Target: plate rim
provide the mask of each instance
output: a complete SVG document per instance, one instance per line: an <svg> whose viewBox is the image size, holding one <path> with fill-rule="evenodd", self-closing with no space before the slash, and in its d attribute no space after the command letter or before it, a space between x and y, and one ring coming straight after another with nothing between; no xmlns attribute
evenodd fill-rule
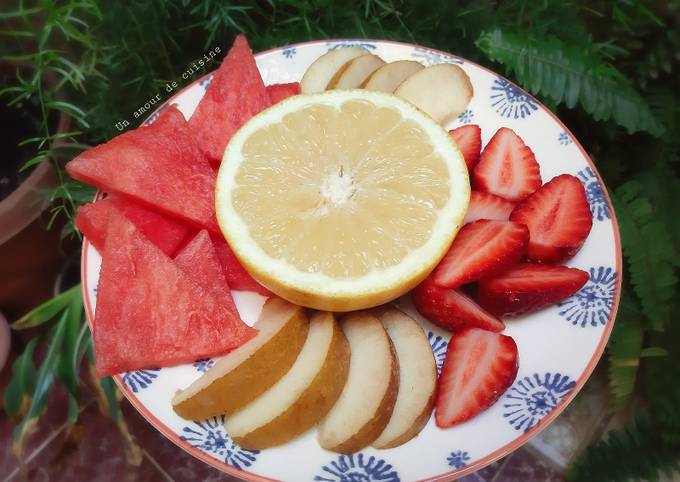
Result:
<svg viewBox="0 0 680 482"><path fill-rule="evenodd" d="M355 38L330 38L293 43L271 48L254 54L255 58L288 48L293 48L316 44L328 45L333 43L356 42L388 44L410 48L421 48L474 66L494 76L505 80L528 96L558 124L568 135L585 159L601 186L604 197L609 207L614 238L617 276L610 314L599 341L584 370L576 380L574 388L562 398L553 410L542 418L535 426L489 454L463 467L417 481L418 482L440 482L454 480L477 471L516 450L540 433L557 418L572 401L585 385L600 360L608 341L615 322L622 292L622 249L618 222L608 190L596 166L580 142L556 115L530 93L512 81L488 68L454 54L426 46L401 41L353 37ZM184 441L171 429L150 412L134 393L130 391L124 382L121 375L117 374L112 377L119 389L135 409L157 430L166 438L191 455L219 470L240 479L256 482L279 482L278 479L273 479L234 467L213 457ZM81 289L87 322L91 330L94 317L88 291L87 275L89 240L84 236L81 251ZM164 102L145 119L150 118L159 110L185 91L213 74L213 70L189 83ZM101 197L98 190L93 201Z"/></svg>

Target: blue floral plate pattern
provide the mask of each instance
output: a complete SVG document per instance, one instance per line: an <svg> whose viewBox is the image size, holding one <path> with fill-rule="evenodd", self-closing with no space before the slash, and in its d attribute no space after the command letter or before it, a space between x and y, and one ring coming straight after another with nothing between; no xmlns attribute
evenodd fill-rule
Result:
<svg viewBox="0 0 680 482"><path fill-rule="evenodd" d="M589 272L590 280L577 294L559 304L530 315L507 321L506 333L516 339L520 355L519 373L512 387L489 409L473 419L454 428L443 430L436 427L432 418L416 438L397 448L385 450L365 449L353 455L340 455L320 449L313 431L283 446L260 451L245 450L234 444L225 430L221 419L189 421L180 418L172 410L170 400L176 391L187 386L212 366L215 360L205 359L181 366L124 373L114 378L131 403L164 435L191 454L224 471L246 480L318 481L331 482L392 482L422 480L450 480L479 469L519 447L555 418L585 383L603 351L612 327L621 289L621 249L614 211L596 169L579 143L558 119L529 94L503 77L466 60L444 52L408 44L360 39L309 42L273 49L256 55L257 63L266 84L299 81L309 64L328 50L359 45L387 61L413 59L427 65L445 62L459 64L470 77L474 88L474 96L466 111L445 128L473 123L481 126L483 145L502 126L510 127L519 134L535 153L544 182L562 173L574 174L584 184L593 216L593 228L583 248L568 264ZM86 240L83 247L83 289L88 320L93 320L101 257ZM419 317L407 296L397 301L398 306L420 321L431 343L439 367L444 358L450 334ZM213 78L208 75L187 87L166 102L176 104L188 119ZM265 299L254 293L234 292L234 299L245 323L253 324ZM156 120L153 113L148 122Z"/></svg>

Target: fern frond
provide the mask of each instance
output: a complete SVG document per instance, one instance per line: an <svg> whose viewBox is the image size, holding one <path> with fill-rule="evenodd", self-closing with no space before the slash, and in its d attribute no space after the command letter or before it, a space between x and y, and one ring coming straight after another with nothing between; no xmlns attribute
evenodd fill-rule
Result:
<svg viewBox="0 0 680 482"><path fill-rule="evenodd" d="M637 310L631 298L624 293L621 298L621 304L608 346L609 370L609 384L611 395L611 405L617 409L624 407L628 402L634 390L637 378L644 333L641 313Z"/></svg>
<svg viewBox="0 0 680 482"><path fill-rule="evenodd" d="M584 45L568 45L553 36L539 38L525 33L517 34L497 29L481 33L476 44L490 59L502 63L518 82L532 92L572 108L578 104L596 120L612 120L626 128L628 132L645 131L659 137L665 129L654 116L648 104L621 73L611 65L602 61L591 43Z"/></svg>
<svg viewBox="0 0 680 482"><path fill-rule="evenodd" d="M666 226L654 216L652 206L647 197L643 195L642 185L637 180L630 180L615 190L614 202L619 223L624 253L627 258L631 283L641 302L643 312L650 320L654 329L661 330L669 320L678 282L675 270L676 258L672 241Z"/></svg>

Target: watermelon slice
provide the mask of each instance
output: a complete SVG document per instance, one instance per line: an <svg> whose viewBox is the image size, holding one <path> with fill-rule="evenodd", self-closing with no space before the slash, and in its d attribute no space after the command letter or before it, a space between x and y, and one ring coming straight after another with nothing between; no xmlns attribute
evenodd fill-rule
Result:
<svg viewBox="0 0 680 482"><path fill-rule="evenodd" d="M291 96L297 95L301 93L301 88L299 82L292 82L294 83L273 84L266 87L267 92L269 95L272 105L277 103Z"/></svg>
<svg viewBox="0 0 680 482"><path fill-rule="evenodd" d="M196 226L219 232L215 216L214 193L216 174L203 156L189 132L188 125L180 111L172 105L165 110L153 124L141 127L116 137L108 142L85 151L67 164L66 169L72 177L106 191L123 193L146 205Z"/></svg>
<svg viewBox="0 0 680 482"><path fill-rule="evenodd" d="M267 297L273 296L273 294L263 286L256 281L246 270L239 261L231 249L225 241L221 239L213 238L213 241L217 255L223 267L227 281L231 289L245 291L253 291Z"/></svg>
<svg viewBox="0 0 680 482"><path fill-rule="evenodd" d="M158 213L150 210L139 204L114 194L96 202L84 205L79 208L75 220L75 224L81 232L94 246L99 252L103 254L110 207L113 206L137 226L140 232L167 255L172 256L186 237L189 231L188 227Z"/></svg>
<svg viewBox="0 0 680 482"><path fill-rule="evenodd" d="M238 35L231 49L220 67L216 70L212 81L189 121L190 128L201 149L207 158L216 164L220 163L227 144L235 132L250 118L270 105L270 99L268 95L251 50L244 35Z"/></svg>
<svg viewBox="0 0 680 482"><path fill-rule="evenodd" d="M93 335L96 361L96 371L99 377L126 371L167 366L189 362L202 358L221 355L242 344L257 333L233 315L222 300L216 299L213 292L198 284L158 248L145 238L136 227L115 208L111 208L102 265Z"/></svg>
<svg viewBox="0 0 680 482"><path fill-rule="evenodd" d="M175 256L175 262L179 268L210 292L218 300L222 302L235 318L241 319L233 300L230 288L226 280L224 271L209 235L206 230L202 230Z"/></svg>

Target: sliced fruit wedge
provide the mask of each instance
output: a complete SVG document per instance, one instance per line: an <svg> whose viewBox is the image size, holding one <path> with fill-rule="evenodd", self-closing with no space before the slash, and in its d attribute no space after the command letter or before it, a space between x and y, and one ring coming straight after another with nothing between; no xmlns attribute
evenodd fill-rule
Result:
<svg viewBox="0 0 680 482"><path fill-rule="evenodd" d="M219 172L216 192L220 226L234 253L254 278L276 294L297 304L329 311L348 311L380 305L409 291L431 270L449 246L464 217L469 195L469 182L463 158L444 129L408 103L392 95L356 89L328 91L320 94L297 96L274 106L249 121L231 140Z"/></svg>
<svg viewBox="0 0 680 482"><path fill-rule="evenodd" d="M439 383L435 413L435 420L438 427L447 428L465 421L475 416L496 402L515 380L518 369L518 352L516 343L511 337L478 329L467 329L454 334L449 343Z"/></svg>
<svg viewBox="0 0 680 482"><path fill-rule="evenodd" d="M407 60L400 60L385 64L373 72L365 81L361 87L368 90L383 91L381 92L392 93L402 82L415 73L425 68L419 62Z"/></svg>
<svg viewBox="0 0 680 482"><path fill-rule="evenodd" d="M466 224L482 219L486 219L500 221L505 221L509 220L511 214L516 204L501 197L482 191L472 191L469 205L464 222Z"/></svg>
<svg viewBox="0 0 680 482"><path fill-rule="evenodd" d="M537 310L553 304L576 293L589 279L588 273L575 268L527 263L517 265L496 277L483 280L479 283L478 298L480 305L490 312L500 316L514 316Z"/></svg>
<svg viewBox="0 0 680 482"><path fill-rule="evenodd" d="M435 283L445 288L455 288L497 274L518 263L524 255L529 238L529 231L525 225L508 221L479 220L463 226L447 253L432 274Z"/></svg>
<svg viewBox="0 0 680 482"><path fill-rule="evenodd" d="M496 332L502 331L505 327L502 321L479 306L476 301L461 290L447 288L443 288L436 284L431 276L429 276L413 290L412 297L414 304L419 313L436 325L452 331L473 327Z"/></svg>
<svg viewBox="0 0 680 482"><path fill-rule="evenodd" d="M100 253L104 253L104 248L110 208L114 207L135 224L142 234L169 256L173 255L185 239L189 231L187 226L173 219L151 210L136 202L111 194L107 198L99 200L94 203L86 204L79 208L74 222L83 235L89 240Z"/></svg>
<svg viewBox="0 0 680 482"><path fill-rule="evenodd" d="M413 74L401 83L393 93L407 100L429 115L438 123L444 124L453 119L465 110L473 95L473 88L468 76L459 66L451 64L437 64L425 68Z"/></svg>
<svg viewBox="0 0 680 482"><path fill-rule="evenodd" d="M471 172L479 160L481 147L481 128L477 125L472 124L468 125L465 125L449 131L449 134L454 140L463 154L469 172Z"/></svg>
<svg viewBox="0 0 680 482"><path fill-rule="evenodd" d="M250 48L244 35L237 35L233 45L221 65L214 73L213 79L188 122L192 133L204 155L215 164L221 161L224 150L232 135L251 117L269 106L271 102Z"/></svg>
<svg viewBox="0 0 680 482"><path fill-rule="evenodd" d="M339 398L319 427L318 440L321 446L328 450L347 454L355 452L375 441L388 423L392 414L399 387L399 366L390 339L382 325L374 316L366 312L357 312L345 316L341 321L341 327L347 338L351 351L349 372L347 380Z"/></svg>
<svg viewBox="0 0 680 482"><path fill-rule="evenodd" d="M514 131L503 126L494 135L485 147L481 154L480 159L473 172L472 177L474 189L486 192L502 197L512 202L518 202L526 198L540 187L542 183L539 166L532 151Z"/></svg>
<svg viewBox="0 0 680 482"><path fill-rule="evenodd" d="M241 346L222 358L207 372L188 387L174 395L172 402L173 408L178 415L189 420L201 420L226 413L231 414L250 403L277 382L295 362L305 342L309 324L302 308L291 304L277 298L270 298L265 304L259 318L254 327L260 332L251 341Z"/></svg>
<svg viewBox="0 0 680 482"><path fill-rule="evenodd" d="M348 89L357 88L363 84L372 73L385 64L381 58L372 54L367 54L355 58L347 62L338 70L329 83L326 90L335 89Z"/></svg>
<svg viewBox="0 0 680 482"><path fill-rule="evenodd" d="M273 84L267 86L266 89L271 101L272 106L273 105L291 96L300 94L301 92L300 85L297 81L292 83Z"/></svg>
<svg viewBox="0 0 680 482"><path fill-rule="evenodd" d="M378 438L371 445L376 448L385 449L402 445L417 435L422 429L429 419L433 408L437 379L437 368L431 346L420 325L407 315L395 308L378 308L372 312L382 323L391 339L399 364L399 389L391 417L387 425Z"/></svg>
<svg viewBox="0 0 680 482"><path fill-rule="evenodd" d="M577 253L587 238L592 226L592 215L583 184L573 175L563 174L552 179L516 207L510 216L510 220L525 224L529 228L530 237L527 252L527 258L533 261L551 263L560 262L572 257Z"/></svg>
<svg viewBox="0 0 680 482"><path fill-rule="evenodd" d="M300 83L302 93L315 93L324 91L338 70L350 60L369 53L366 49L359 47L349 47L345 48L337 48L329 51L315 60L307 69Z"/></svg>
<svg viewBox="0 0 680 482"><path fill-rule="evenodd" d="M103 144L84 151L66 165L66 169L71 177L107 192L115 192L123 194L146 206L200 228L204 227L212 231L219 232L215 219L215 206L214 195L215 173L200 151L190 132L183 115L174 105L164 110L154 123L122 134Z"/></svg>
<svg viewBox="0 0 680 482"><path fill-rule="evenodd" d="M225 427L231 437L240 447L253 450L266 448L282 444L303 433L323 419L339 397L347 379L350 360L349 346L346 338L330 312L316 312L310 319L309 332L301 352L290 370L268 390L247 405L228 417Z"/></svg>
<svg viewBox="0 0 680 482"><path fill-rule="evenodd" d="M220 237L215 236L213 239L214 246L218 257L222 265L228 284L232 290L249 291L255 292L263 296L270 297L272 293L255 280L245 269L226 242Z"/></svg>
<svg viewBox="0 0 680 482"><path fill-rule="evenodd" d="M191 362L197 359L222 355L244 343L256 335L256 331L242 322L227 306L198 284L137 229L135 225L113 207L110 211L105 249L103 255L93 333L97 375L102 376L133 370L153 368ZM187 343L187 333L191 333L191 342Z"/></svg>

